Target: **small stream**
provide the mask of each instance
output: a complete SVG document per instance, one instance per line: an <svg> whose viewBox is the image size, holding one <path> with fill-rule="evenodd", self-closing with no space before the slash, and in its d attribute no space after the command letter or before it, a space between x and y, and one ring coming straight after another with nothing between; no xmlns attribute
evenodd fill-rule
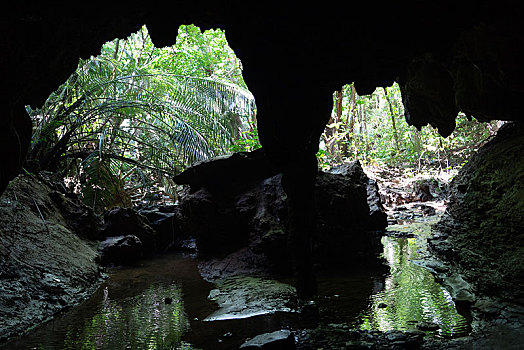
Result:
<svg viewBox="0 0 524 350"><path fill-rule="evenodd" d="M300 329L322 325L342 324L362 330L403 330L417 329L429 336L444 337L456 337L468 334L470 327L467 318L458 313L448 292L434 280L433 275L420 262L427 256L426 243L430 224L439 220L437 216L416 218L410 221L388 227L388 234L382 238L383 257L387 264L386 270L376 267L317 272L320 293L313 303L319 308L313 323L290 306L289 296L279 297L282 293L276 291L264 301L258 297L278 285L288 292L295 289L281 281L277 281L239 277L215 284L204 281L198 272L198 261L190 256L170 255L141 262L139 266L117 269L110 272L110 277L89 300L35 329L29 334L5 345L2 349L223 349L236 348L247 339L258 334L283 328ZM260 306L260 312L246 318L210 317L221 314L220 300L230 308L237 307L229 296L243 292L242 300ZM245 288L246 278L251 281L252 287Z"/></svg>

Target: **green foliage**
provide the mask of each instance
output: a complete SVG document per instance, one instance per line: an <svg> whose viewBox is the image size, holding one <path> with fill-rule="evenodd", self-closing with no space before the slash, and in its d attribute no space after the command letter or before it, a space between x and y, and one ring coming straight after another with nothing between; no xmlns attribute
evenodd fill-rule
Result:
<svg viewBox="0 0 524 350"><path fill-rule="evenodd" d="M245 87L238 61L225 40L224 32L218 30L202 33L196 26L181 26L176 46L160 49L154 48L145 27L125 40L114 40L104 45L100 56L81 61L77 69L64 84L51 94L42 108L28 110L35 124L29 156L28 167L44 170L58 171L81 182L82 195L87 203L98 209L115 205L130 205L131 199L140 200L157 191L175 197L175 187L171 177L194 162L230 152L239 141L240 146L256 147L256 131L253 127L256 108L252 94Z"/></svg>
<svg viewBox="0 0 524 350"><path fill-rule="evenodd" d="M444 168L461 164L473 152L497 130L497 122L487 123L480 123L474 120L467 120L463 114L458 115L456 128L452 135L447 138L441 137L435 129L429 126L423 127L420 131L406 123L404 116L404 110L399 87L396 83L392 86L385 88L377 88L373 94L366 96L351 95L354 91L353 85L346 85L342 90L341 108L337 108L337 101L339 94L335 94L332 116L325 131L320 144L319 162L325 168L353 159L359 159L364 163L380 165L416 167L420 168L426 165L433 164Z"/></svg>
<svg viewBox="0 0 524 350"><path fill-rule="evenodd" d="M241 132L240 138L236 142L235 144L230 147L230 152L241 152L252 151L262 147L258 138L258 130L256 126L250 130L245 131Z"/></svg>

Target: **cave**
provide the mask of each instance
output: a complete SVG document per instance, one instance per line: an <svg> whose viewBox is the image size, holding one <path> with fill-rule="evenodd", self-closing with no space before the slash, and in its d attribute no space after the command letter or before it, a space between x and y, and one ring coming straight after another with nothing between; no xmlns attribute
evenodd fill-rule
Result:
<svg viewBox="0 0 524 350"><path fill-rule="evenodd" d="M288 199L286 210L290 234L295 237L294 252L282 251L281 255L294 255L298 287L306 298L315 293L308 239L315 234L312 222L317 174L316 154L321 133L328 122L332 106L332 93L348 81L354 81L359 94L369 94L378 86L386 87L397 81L401 90L408 123L419 128L430 123L443 137L453 132L458 111L482 121L501 120L513 121L500 138L489 144L466 168L465 175L455 183L448 217L440 223L442 235L432 238L429 244L456 267L470 284L476 284L475 293L495 299L477 299L477 307L488 320L503 320L496 325L509 336L477 340L476 346L510 348L519 346L513 341L522 331L523 306L521 263L523 253L522 122L520 97L522 92L524 48L523 8L519 3L500 1L459 2L455 1L374 4L356 3L302 4L244 3L236 1L216 1L212 3L178 2L156 7L106 3L100 8L91 3L84 8L42 3L6 5L1 17L1 33L3 91L0 124L0 194L19 175L30 143L32 126L25 105L41 106L51 91L68 77L80 59L96 54L105 41L126 36L146 24L155 46L173 45L179 25L193 23L205 28L222 28L244 67L244 78L255 98L259 112L257 116L262 150L186 173L177 180L191 185L193 195L205 186L220 194L220 184L231 180L240 171L254 181L281 174L270 186L281 186ZM79 215L66 219L86 238L96 219ZM453 297L465 307L472 307L469 292L459 288ZM28 318L23 329L0 335L1 342L32 327L32 319ZM200 206L197 212L204 217L209 213L206 195L196 199ZM72 254L85 243L73 239L62 242ZM419 348L421 343L404 339L400 348ZM96 266L85 265L91 282L99 272ZM121 221L136 227L132 214L124 212ZM72 206L67 200L60 199L49 205ZM362 336L346 331L348 343ZM220 241L210 236L208 245L220 246ZM428 343L423 348L440 348L447 345ZM10 259L2 246L2 265ZM499 255L508 249L513 252L503 260ZM455 237L455 246L449 247L448 236ZM36 213L46 210L34 202ZM86 286L79 294L94 293ZM0 228L2 235L11 228L7 225ZM495 270L498 278L485 277ZM459 341L448 346L468 346ZM44 274L42 279L54 279L53 275ZM11 278L8 270L0 278ZM41 313L32 316L42 322ZM246 215L254 215L247 205ZM62 306L76 301L67 299ZM269 244L281 246L278 240Z"/></svg>

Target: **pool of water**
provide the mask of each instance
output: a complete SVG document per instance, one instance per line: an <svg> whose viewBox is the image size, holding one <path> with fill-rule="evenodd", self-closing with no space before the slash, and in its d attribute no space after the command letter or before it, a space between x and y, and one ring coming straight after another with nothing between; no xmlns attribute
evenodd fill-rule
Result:
<svg viewBox="0 0 524 350"><path fill-rule="evenodd" d="M189 312L195 317L206 315L214 309L214 304L207 301L207 294L213 285L200 279L195 261L190 258L176 255L145 261L140 266L111 270L110 277L89 300L37 328L27 335L9 343L3 347L9 349L150 349L194 348L181 338L190 327ZM192 291L187 295L186 290Z"/></svg>
<svg viewBox="0 0 524 350"><path fill-rule="evenodd" d="M283 328L297 329L313 327L319 324L345 324L355 328L382 331L420 329L430 336L451 337L466 335L469 330L469 320L458 312L448 292L435 281L431 273L416 263L427 255L426 244L430 221L415 222L405 225L392 225L388 229L392 235L382 237L384 266L341 267L336 270L318 271L319 295L313 299L319 313L312 313L314 320L277 303L268 310L268 302L259 301L265 293L292 294L295 289L284 282L257 280L248 276L229 279L213 284L203 280L198 271L198 260L187 256L172 255L146 261L137 266L110 271L110 277L89 300L30 332L27 336L15 340L1 347L7 349L227 349L239 347L248 337ZM255 316L243 317L243 309L230 300L245 300L246 305L260 305L261 312L249 310ZM268 301L277 298L270 294Z"/></svg>
<svg viewBox="0 0 524 350"><path fill-rule="evenodd" d="M404 331L417 328L437 337L454 337L467 335L471 329L468 318L459 313L448 291L438 283L428 269L424 268L420 262L428 256L427 245L426 241L430 234L430 225L437 222L438 216L426 218L420 218L407 224L391 225L387 229L396 237L386 236L382 237L383 257L389 267L389 273L385 276L383 288L370 296L368 306L361 314L359 318L361 329L365 329L385 331L394 329ZM398 237L399 233L405 237Z"/></svg>

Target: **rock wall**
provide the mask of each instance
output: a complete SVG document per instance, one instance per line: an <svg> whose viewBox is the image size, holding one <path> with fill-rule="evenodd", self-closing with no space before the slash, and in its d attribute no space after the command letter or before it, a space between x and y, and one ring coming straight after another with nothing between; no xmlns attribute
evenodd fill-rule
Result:
<svg viewBox="0 0 524 350"><path fill-rule="evenodd" d="M30 142L31 124L24 107L28 105L39 108L45 100L75 69L79 59L98 54L103 43L116 37L125 38L146 23L154 44L159 47L173 45L179 25L193 23L206 29L220 27L226 31L229 43L242 61L244 78L257 100L259 130L262 144L266 149L272 162L283 165L304 154L310 156L316 153L319 137L328 121L332 106L332 92L349 82L355 82L360 95L369 94L378 86L387 86L397 80L402 89L408 123L418 126L433 124L445 136L454 129L457 111L461 110L482 120L497 119L520 120L523 71L523 6L518 6L512 1L459 2L455 1L384 3L379 6L371 2L354 2L349 11L343 11L337 2L290 4L279 2L254 2L247 9L243 1L230 0L209 3L174 1L159 7L105 2L101 12L99 6L91 6L79 11L74 7L52 2L14 2L7 4L0 18L0 75L4 78L0 118L0 148L5 151L0 154L0 193L21 168Z"/></svg>
<svg viewBox="0 0 524 350"><path fill-rule="evenodd" d="M84 231L78 230L79 234L88 236L93 233L86 230L92 227L96 232L97 220L87 208L70 199L43 179L28 175L20 175L10 184L0 199L0 342L23 332L50 318L59 311L77 304L92 293L101 280L101 270L97 262L98 256L96 245L74 233L76 227L83 224ZM71 225L73 215L77 225Z"/></svg>
<svg viewBox="0 0 524 350"><path fill-rule="evenodd" d="M481 148L477 154L471 158L452 182L450 190L451 198L445 215L439 225L435 227L435 238L429 243L433 250L453 263L464 276L467 281L473 284L477 292L485 295L502 297L519 303L524 304L524 128L522 123L506 124L494 139Z"/></svg>
<svg viewBox="0 0 524 350"><path fill-rule="evenodd" d="M238 182L236 189L229 184L221 188L214 186L210 188L203 186L199 179L197 167L190 170L199 186L192 186L180 200L183 231L196 237L199 252L204 255L227 254L249 245L256 251L265 255L274 266L282 270L291 267L290 259L293 248L289 237L287 196L281 185L282 174L278 174L254 182L248 187ZM315 205L317 229L313 237L313 254L318 263L328 264L355 261L375 255L380 245L375 231L386 228L387 221L375 186L370 182L357 161L334 170L332 173L319 172L315 187Z"/></svg>

